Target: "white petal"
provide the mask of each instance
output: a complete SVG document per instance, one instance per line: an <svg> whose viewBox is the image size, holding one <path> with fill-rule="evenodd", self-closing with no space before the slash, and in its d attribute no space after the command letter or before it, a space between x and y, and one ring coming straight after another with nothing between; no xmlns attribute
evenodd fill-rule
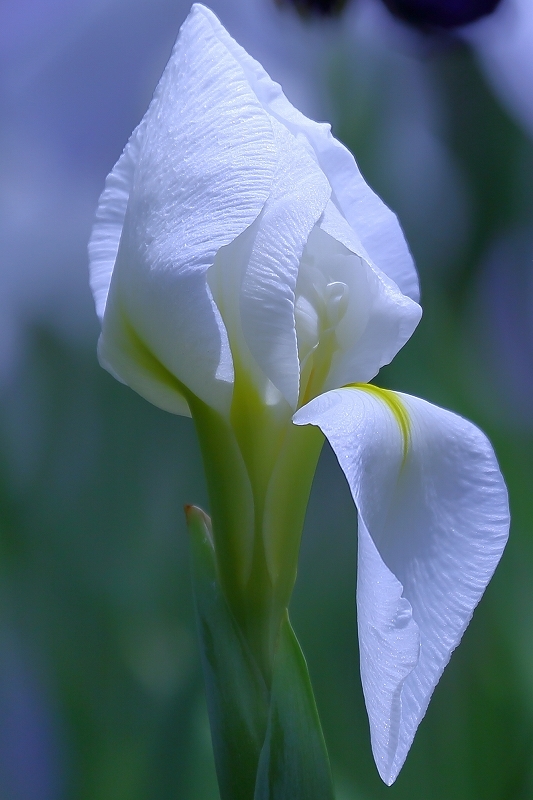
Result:
<svg viewBox="0 0 533 800"><path fill-rule="evenodd" d="M406 679L416 667L420 656L420 630L414 619L410 603L403 595L403 586L384 562L361 516L358 516L358 548L357 601L361 678L370 719L373 750L381 776L388 784L391 765L394 761L398 746L402 720L402 690Z"/></svg>
<svg viewBox="0 0 533 800"><path fill-rule="evenodd" d="M100 197L95 222L88 245L89 255L90 284L94 299L98 317L102 322L114 266L117 255L136 163L138 157L140 141L144 124L134 131L121 157L106 180L104 191Z"/></svg>
<svg viewBox="0 0 533 800"><path fill-rule="evenodd" d="M107 336L101 335L98 344L98 355L100 363L117 379L128 385L151 403L168 412L190 417L190 410L179 382L164 366L137 333L125 315L113 314L106 320Z"/></svg>
<svg viewBox="0 0 533 800"><path fill-rule="evenodd" d="M369 263L362 254L351 256L348 251L343 258L330 259L330 280L344 281L350 289L348 311L336 329L339 346L325 389L330 389L354 382L366 383L375 377L381 367L389 363L412 335L421 318L422 311L419 305L399 290L395 283L376 267ZM362 252L352 231L336 208L330 202L319 224L321 229L344 245L336 250L344 251L344 247L355 254Z"/></svg>
<svg viewBox="0 0 533 800"><path fill-rule="evenodd" d="M288 101L279 85L273 82L261 65L231 38L213 13L202 6L195 6L204 14L220 38L241 64L253 89L267 111L277 117L294 135L303 134L309 143L333 190L335 203L356 232L372 261L397 284L402 292L417 301L419 297L418 278L411 255L396 217L365 182L351 153L331 135L329 124L315 122L307 118Z"/></svg>
<svg viewBox="0 0 533 800"><path fill-rule="evenodd" d="M282 126L274 122L280 156L277 173L270 197L265 207L242 287L242 317L243 331L254 358L292 407L296 409L299 387L299 372L294 313L295 289L299 265L305 245L312 230L327 205L331 192L327 179L299 142Z"/></svg>
<svg viewBox="0 0 533 800"><path fill-rule="evenodd" d="M299 386L299 367L294 315L295 288L300 260L309 235L328 202L330 191L329 183L312 158L284 126L272 120L278 158L278 166L269 198L256 222L238 239L219 253L209 279L217 303L227 327L233 352L238 349L240 363L253 372L255 367L274 385L292 407L296 408Z"/></svg>
<svg viewBox="0 0 533 800"><path fill-rule="evenodd" d="M94 224L88 245L89 257L90 286L93 293L97 314L101 323L103 318L113 272L121 237L130 194L133 184L135 169L139 157L145 129L153 105L158 102L163 81L161 80L156 88L148 110L141 122L133 132L121 156L111 172L106 178L104 190L100 196Z"/></svg>
<svg viewBox="0 0 533 800"><path fill-rule="evenodd" d="M508 536L509 518L507 492L490 443L476 427L460 417L412 396L370 388L364 389L347 388L333 391L315 399L294 416L296 424L317 424L328 438L348 481L362 521L359 536L358 622L361 651L361 674L371 729L373 752L383 781L393 783L404 761L437 681L462 635L502 553ZM420 650L415 658L419 636Z"/></svg>
<svg viewBox="0 0 533 800"><path fill-rule="evenodd" d="M232 380L231 359L223 326L206 284L206 273L219 249L235 239L257 218L269 194L277 160L272 127L268 117L249 86L240 65L214 33L204 14L195 7L182 27L172 55L147 114L137 153L132 146L115 172L115 189L124 171L128 173L112 203L107 199L102 215L119 217L124 207L125 184L131 185L104 319L103 336L107 357L113 357L114 343L105 343L114 326L105 322L108 315L125 313L136 333L165 368L206 402L219 407L226 402L226 392L219 393L220 380ZM132 177L130 168L131 155L137 156Z"/></svg>

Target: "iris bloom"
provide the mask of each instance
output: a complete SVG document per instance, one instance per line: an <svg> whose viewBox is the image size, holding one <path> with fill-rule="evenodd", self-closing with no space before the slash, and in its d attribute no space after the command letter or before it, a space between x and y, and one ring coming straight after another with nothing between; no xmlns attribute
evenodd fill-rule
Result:
<svg viewBox="0 0 533 800"><path fill-rule="evenodd" d="M410 338L420 318L417 274L396 217L366 185L351 154L331 135L329 125L315 123L298 112L257 62L236 43L208 9L196 4L183 26L152 103L107 180L90 245L92 287L102 327L99 360L112 374L164 410L194 416L204 456L211 497L215 545L222 583L243 630L247 630L260 662L265 665L282 609L287 606L295 576L300 530L323 433L327 437L347 478L358 512L358 566L357 605L362 677L375 759L384 782L391 784L401 768L435 686L498 563L508 535L507 493L489 441L466 420L414 397L377 388L369 383Z"/></svg>

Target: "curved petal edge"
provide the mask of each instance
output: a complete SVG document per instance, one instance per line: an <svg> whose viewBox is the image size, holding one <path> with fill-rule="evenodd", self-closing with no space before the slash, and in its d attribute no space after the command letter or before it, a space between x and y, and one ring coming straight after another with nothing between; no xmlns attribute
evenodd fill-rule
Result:
<svg viewBox="0 0 533 800"><path fill-rule="evenodd" d="M294 423L317 425L327 437L346 476L359 513L358 578L357 600L362 680L371 731L373 753L382 779L390 785L399 773L435 687L463 633L501 557L508 536L509 514L507 491L492 448L484 434L469 421L420 399L365 384L327 392L296 412Z"/></svg>
<svg viewBox="0 0 533 800"><path fill-rule="evenodd" d="M200 4L195 4L194 9L203 14L217 34L239 62L263 107L289 129L297 137L305 138L320 167L326 175L332 188L335 203L359 237L370 260L397 284L403 294L418 302L419 298L419 283L415 266L400 225L396 216L366 183L353 156L347 148L331 134L331 126L327 123L318 123L308 118L295 108L287 98L279 84L272 80L261 64L248 54L226 31L213 12Z"/></svg>

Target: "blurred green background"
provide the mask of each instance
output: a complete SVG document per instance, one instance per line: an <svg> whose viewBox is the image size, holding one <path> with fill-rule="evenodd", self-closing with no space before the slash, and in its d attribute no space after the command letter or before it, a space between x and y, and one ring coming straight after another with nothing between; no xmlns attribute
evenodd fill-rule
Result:
<svg viewBox="0 0 533 800"><path fill-rule="evenodd" d="M102 371L96 360L97 325L87 282L85 249L99 192L131 131L142 116L189 4L166 0L10 1L0 10L0 99L0 193L2 257L0 292L0 800L214 800L218 797L196 644L183 503L208 504L192 423L156 409ZM335 134L352 149L367 180L399 216L419 268L424 316L415 336L376 382L424 397L470 418L486 431L494 445L509 488L513 523L509 546L463 640L439 684L402 773L390 790L382 784L374 767L359 677L354 604L356 517L347 486L329 448L322 454L307 517L292 619L308 661L333 766L338 800L520 800L533 797L533 370L533 139L505 110L481 70L474 51L458 39L421 37L395 25L375 4L363 2L338 22L304 23L264 2L219 1L212 6L227 27L309 113L333 118Z"/></svg>

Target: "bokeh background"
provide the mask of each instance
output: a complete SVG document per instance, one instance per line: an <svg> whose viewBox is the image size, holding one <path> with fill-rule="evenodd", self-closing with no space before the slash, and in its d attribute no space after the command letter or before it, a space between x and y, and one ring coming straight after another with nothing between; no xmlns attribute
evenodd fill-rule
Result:
<svg viewBox="0 0 533 800"><path fill-rule="evenodd" d="M0 799L4 800L216 800L217 794L192 607L183 503L208 504L192 422L160 412L106 374L96 363L97 324L88 287L86 245L102 183L145 110L189 5L187 0L2 0L0 13ZM378 0L352 0L341 17L300 20L289 4L280 9L270 0L215 0L210 4L233 35L282 83L290 99L312 117L332 120L335 134L353 150L369 183L399 215L420 271L424 316L417 333L377 382L424 397L472 419L491 436L509 487L513 522L511 538L500 566L436 692L401 775L390 790L382 785L373 764L359 678L354 606L356 518L347 487L331 452L325 448L317 473L306 524L291 618L308 660L332 761L338 800L523 800L533 797L533 77L533 9L529 0L502 0L496 14L451 34L420 33L394 20Z"/></svg>

